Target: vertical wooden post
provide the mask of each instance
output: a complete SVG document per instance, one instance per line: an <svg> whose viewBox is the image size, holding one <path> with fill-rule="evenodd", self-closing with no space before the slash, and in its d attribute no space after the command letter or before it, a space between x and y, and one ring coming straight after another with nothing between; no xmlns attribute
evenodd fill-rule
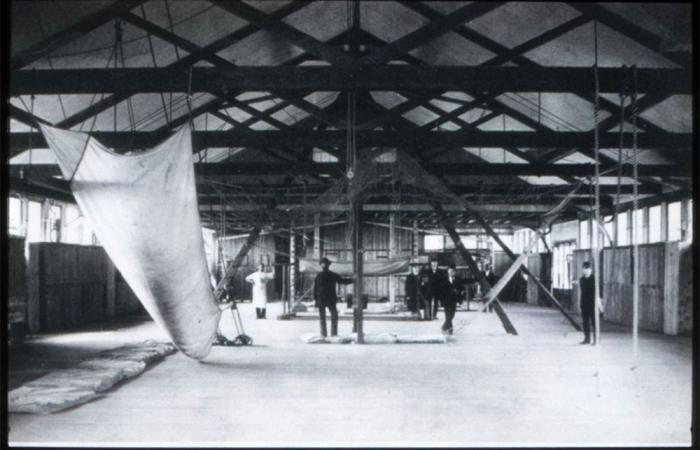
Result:
<svg viewBox="0 0 700 450"><path fill-rule="evenodd" d="M681 235L680 240L685 241L688 236L689 214L689 208L689 202L687 198L686 198L681 201Z"/></svg>
<svg viewBox="0 0 700 450"><path fill-rule="evenodd" d="M650 229L649 208L645 206L642 210L642 235L640 243L650 243Z"/></svg>
<svg viewBox="0 0 700 450"><path fill-rule="evenodd" d="M619 242L618 229L618 214L613 213L613 222L612 220L613 228L612 238L613 240L613 247L617 247Z"/></svg>
<svg viewBox="0 0 700 450"><path fill-rule="evenodd" d="M392 212L389 216L389 258L395 258L397 255L396 221L396 213ZM394 311L396 299L398 280L395 275L389 275L389 295L390 311Z"/></svg>
<svg viewBox="0 0 700 450"><path fill-rule="evenodd" d="M364 343L363 328L363 263L361 218L362 204L358 201L354 201L352 207L352 244L353 262L355 278L354 283L354 300L353 305L355 312L357 339L358 344Z"/></svg>
<svg viewBox="0 0 700 450"><path fill-rule="evenodd" d="M321 239L320 214L316 212L313 217L314 223L314 237L313 256L316 261L320 260L321 256Z"/></svg>
<svg viewBox="0 0 700 450"><path fill-rule="evenodd" d="M668 239L668 203L665 202L660 205L661 211L660 210L661 224L660 222L661 233L660 240L665 243Z"/></svg>
<svg viewBox="0 0 700 450"><path fill-rule="evenodd" d="M623 213L627 215L627 228L625 231L627 236L627 240L630 244L628 245L633 245L633 231L632 227L633 221L633 214L631 210L629 210Z"/></svg>
<svg viewBox="0 0 700 450"><path fill-rule="evenodd" d="M414 219L412 223L412 256L417 256L419 252L419 241L418 224L417 220Z"/></svg>
<svg viewBox="0 0 700 450"><path fill-rule="evenodd" d="M294 222L292 219L290 226L289 251L289 301L290 305L294 305L295 303L296 280L295 279L296 257L295 238Z"/></svg>

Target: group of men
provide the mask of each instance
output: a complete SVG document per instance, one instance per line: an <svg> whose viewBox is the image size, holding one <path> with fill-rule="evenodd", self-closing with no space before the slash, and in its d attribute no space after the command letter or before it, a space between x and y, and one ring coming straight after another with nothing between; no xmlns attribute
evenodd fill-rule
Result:
<svg viewBox="0 0 700 450"><path fill-rule="evenodd" d="M456 266L450 265L446 271L439 268L437 259L432 259L428 268L421 270L420 265L411 265L411 273L407 277L405 283L405 292L409 311L420 316L420 310L423 310L422 320L432 320L437 319L439 305L443 307L445 317L441 329L444 334L453 334L453 321L457 306L463 302L465 289L471 284L477 282L476 278L459 278L456 274ZM319 310L321 336L327 336L326 309L330 311L331 321L331 336L337 336L338 311L336 306L337 298L336 290L338 284L351 284L355 278L344 278L330 270L331 262L326 258L321 258L320 263L322 270L317 276L314 283L314 293L315 305ZM483 274L492 286L498 280L487 263Z"/></svg>
<svg viewBox="0 0 700 450"><path fill-rule="evenodd" d="M472 284L477 282L477 278L461 278L456 276L456 269L455 265L449 265L447 271L439 268L437 259L431 259L429 267L421 269L420 265L411 265L411 273L405 279L405 293L408 309L423 320L432 320L437 319L438 307L442 305L445 315L445 320L442 326L443 333L453 334L453 322L457 305L462 304L465 294L465 290ZM496 284L497 278L487 263L483 273L490 285Z"/></svg>

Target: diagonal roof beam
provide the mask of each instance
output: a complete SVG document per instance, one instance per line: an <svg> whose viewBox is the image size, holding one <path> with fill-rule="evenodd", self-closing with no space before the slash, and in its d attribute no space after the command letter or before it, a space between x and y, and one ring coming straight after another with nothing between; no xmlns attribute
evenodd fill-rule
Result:
<svg viewBox="0 0 700 450"><path fill-rule="evenodd" d="M107 6L81 19L76 23L62 30L47 37L38 43L12 57L10 61L10 67L14 70L18 70L48 55L56 49L71 42L98 27L114 19L117 15L141 5L146 0L120 0L113 2Z"/></svg>
<svg viewBox="0 0 700 450"><path fill-rule="evenodd" d="M638 114L650 109L667 99L671 95L650 93L641 98L637 103ZM566 157L578 151L577 149L555 149L547 153L537 160L540 162L553 162ZM621 123L619 117L611 116L600 122L599 127L601 131L608 131ZM632 110L633 110L631 103L624 108L624 114L625 120L631 120Z"/></svg>
<svg viewBox="0 0 700 450"><path fill-rule="evenodd" d="M282 21L242 2L233 2L221 0L210 0L217 6L263 29L273 32L296 46L333 64L350 66L354 64L354 59L345 53L329 46L313 37Z"/></svg>
<svg viewBox="0 0 700 450"><path fill-rule="evenodd" d="M177 61L165 67L174 69L181 68L183 69L203 59L214 56L217 52L257 32L260 29L255 25L251 24L243 27L230 34L192 52L178 61ZM76 113L62 121L55 125L62 128L70 128L104 111L139 92L131 89L129 92L116 93ZM295 1L281 8L269 16L276 19L281 19L301 9L310 3L309 1ZM168 31L162 29L169 34L173 34Z"/></svg>
<svg viewBox="0 0 700 450"><path fill-rule="evenodd" d="M474 2L462 7L451 13L443 16L434 20L428 24L402 37L397 40L374 51L361 58L358 62L365 65L373 64L379 65L387 63L400 54L406 53L446 33L468 21L475 19L503 5L503 2Z"/></svg>
<svg viewBox="0 0 700 450"><path fill-rule="evenodd" d="M498 56L507 54L512 50L499 43L467 27L461 27L454 30L457 34L473 42L498 55ZM429 18L434 19L442 16L442 14L417 2L405 2L405 6ZM510 54L512 61L520 65L530 67L541 67L541 65L521 55L516 55ZM619 107L613 103L601 97L600 102L601 107L614 115L619 115ZM638 123L640 127L646 130L653 130L659 132L664 132L665 130L641 118L638 118ZM574 92L574 94L592 103L593 101L593 92ZM524 43L520 45L527 51L534 49ZM553 39L556 36L549 36Z"/></svg>
<svg viewBox="0 0 700 450"><path fill-rule="evenodd" d="M581 2L567 2L568 5L631 39L640 44L660 54L666 58L683 67L690 67L692 55L688 52L671 52L664 49L664 40L660 37L652 33L647 30L632 23L610 10L602 6L595 3Z"/></svg>
<svg viewBox="0 0 700 450"><path fill-rule="evenodd" d="M10 117L22 123L31 127L36 127L38 122L39 123L50 125L50 122L42 118L32 114L8 102L9 112Z"/></svg>

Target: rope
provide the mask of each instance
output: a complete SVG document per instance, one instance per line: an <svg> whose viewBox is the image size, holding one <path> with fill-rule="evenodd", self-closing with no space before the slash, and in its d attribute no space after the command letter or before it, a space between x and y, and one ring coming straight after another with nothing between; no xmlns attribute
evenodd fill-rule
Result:
<svg viewBox="0 0 700 450"><path fill-rule="evenodd" d="M157 67L157 62L153 45L150 32L147 32L146 34L150 51L153 64L154 67ZM159 93L161 100L163 111L167 124L169 125L171 118L168 114L164 93ZM142 5L141 3L140 8L144 20L147 20L146 13L143 3Z"/></svg>
<svg viewBox="0 0 700 450"><path fill-rule="evenodd" d="M633 274L634 279L633 292L633 352L636 360L638 352L638 311L639 289L639 254L637 230L638 190L638 178L637 135L637 116L638 112L637 95L637 70L636 65L632 67L632 84L633 84L631 96L632 112L633 141L632 145L633 149L633 175L634 179L633 192L633 225L634 235L633 249L634 253L633 258Z"/></svg>
<svg viewBox="0 0 700 450"><path fill-rule="evenodd" d="M598 237L600 234L598 228L598 224L600 224L600 188L599 184L600 172L600 159L599 155L600 151L599 130L600 98L599 78L598 69L598 44L597 21L594 22L595 64L593 68L594 74L595 93L594 100L594 140L595 174L594 182L595 192L595 207L594 216L597 227L591 227L593 232L592 236L594 264L594 278L595 300L594 309L595 341L597 345L600 341L600 322L599 318L600 298L600 257L598 249Z"/></svg>

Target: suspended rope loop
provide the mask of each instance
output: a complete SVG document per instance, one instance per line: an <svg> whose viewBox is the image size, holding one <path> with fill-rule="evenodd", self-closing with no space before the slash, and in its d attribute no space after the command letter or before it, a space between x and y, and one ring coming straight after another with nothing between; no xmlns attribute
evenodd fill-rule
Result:
<svg viewBox="0 0 700 450"><path fill-rule="evenodd" d="M634 180L633 189L633 216L634 238L633 247L634 251L633 262L633 283L633 353L636 360L638 353L638 320L639 310L638 306L639 300L639 256L638 241L641 239L637 235L637 230L638 190L638 172L637 123L638 108L637 99L637 69L635 64L632 68L632 90L631 94L632 126L633 140L632 144L633 156L633 176Z"/></svg>
<svg viewBox="0 0 700 450"><path fill-rule="evenodd" d="M599 285L600 287L600 269L599 240L600 233L598 228L600 224L600 191L599 187L600 167L600 159L599 155L600 151L599 130L600 97L599 78L597 62L598 57L597 52L597 27L596 25L595 32L596 65L593 67L594 73L595 94L594 99L594 145L595 167L595 178L594 182L595 192L595 204L594 217L595 225L592 229L592 233L594 264L594 274L595 297L594 310L595 338L596 343L600 343L600 321L599 312L601 307Z"/></svg>

